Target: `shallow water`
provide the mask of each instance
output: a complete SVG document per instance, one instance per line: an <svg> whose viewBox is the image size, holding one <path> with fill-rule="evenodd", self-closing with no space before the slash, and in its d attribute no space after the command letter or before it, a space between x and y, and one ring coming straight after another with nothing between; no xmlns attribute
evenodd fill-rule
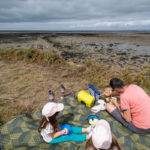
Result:
<svg viewBox="0 0 150 150"><path fill-rule="evenodd" d="M150 57L150 46L149 46L133 45L125 43L121 44L122 43L113 43L99 42L101 43L97 42L85 42L85 44L84 42L85 46L91 47L96 48L94 47L98 48L102 48L114 50L125 52L132 53L134 55L149 55Z"/></svg>

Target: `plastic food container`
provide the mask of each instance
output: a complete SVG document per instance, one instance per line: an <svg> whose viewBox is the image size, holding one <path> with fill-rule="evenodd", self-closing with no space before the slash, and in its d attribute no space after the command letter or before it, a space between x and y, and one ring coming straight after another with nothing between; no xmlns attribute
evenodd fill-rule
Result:
<svg viewBox="0 0 150 150"><path fill-rule="evenodd" d="M83 103L88 107L92 107L94 103L95 99L94 96L92 96L87 92L85 90L81 90L77 95L77 97L78 101Z"/></svg>

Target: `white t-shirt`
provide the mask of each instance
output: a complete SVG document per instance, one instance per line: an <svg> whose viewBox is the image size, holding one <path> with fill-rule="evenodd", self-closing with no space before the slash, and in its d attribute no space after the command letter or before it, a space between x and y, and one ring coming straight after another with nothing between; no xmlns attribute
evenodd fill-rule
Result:
<svg viewBox="0 0 150 150"><path fill-rule="evenodd" d="M44 141L48 143L52 140L52 139L49 134L54 132L54 130L51 124L49 122L46 127L46 128L41 130L41 134L43 138Z"/></svg>

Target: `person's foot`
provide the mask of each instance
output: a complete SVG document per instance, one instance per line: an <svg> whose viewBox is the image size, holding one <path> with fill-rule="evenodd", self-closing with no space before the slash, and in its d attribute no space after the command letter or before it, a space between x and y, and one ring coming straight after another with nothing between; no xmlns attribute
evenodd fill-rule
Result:
<svg viewBox="0 0 150 150"><path fill-rule="evenodd" d="M93 129L92 125L91 124L90 126L86 128L86 130L89 134Z"/></svg>
<svg viewBox="0 0 150 150"><path fill-rule="evenodd" d="M87 128L87 132L90 134L87 135L89 139L92 135L92 134L94 127L95 126L91 125Z"/></svg>
<svg viewBox="0 0 150 150"><path fill-rule="evenodd" d="M92 135L87 134L89 135L86 136L86 140L89 140L90 139Z"/></svg>

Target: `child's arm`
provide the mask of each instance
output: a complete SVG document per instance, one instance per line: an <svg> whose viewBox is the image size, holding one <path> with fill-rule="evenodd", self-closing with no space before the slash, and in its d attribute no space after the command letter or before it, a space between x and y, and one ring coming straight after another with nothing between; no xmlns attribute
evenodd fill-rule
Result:
<svg viewBox="0 0 150 150"><path fill-rule="evenodd" d="M56 132L48 134L53 138L56 138L62 135L67 134L68 134L68 130L65 128L66 129Z"/></svg>

